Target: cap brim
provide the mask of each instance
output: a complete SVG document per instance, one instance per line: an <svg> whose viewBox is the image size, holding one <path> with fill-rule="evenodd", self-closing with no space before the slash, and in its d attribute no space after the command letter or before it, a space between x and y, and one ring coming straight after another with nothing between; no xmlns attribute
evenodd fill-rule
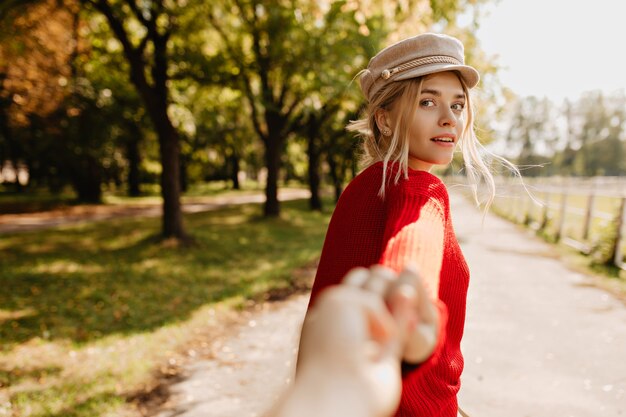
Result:
<svg viewBox="0 0 626 417"><path fill-rule="evenodd" d="M463 79L467 87L471 89L479 83L480 77L478 71L470 66L464 65L444 64L439 63L435 64L422 66L411 70L404 71L396 77L394 77L393 81L406 80L440 72L453 71L457 71Z"/></svg>

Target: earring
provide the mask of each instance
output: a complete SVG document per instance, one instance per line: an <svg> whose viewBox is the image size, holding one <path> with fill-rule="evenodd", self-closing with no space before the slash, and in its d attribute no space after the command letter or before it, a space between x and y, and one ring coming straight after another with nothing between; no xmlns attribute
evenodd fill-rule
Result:
<svg viewBox="0 0 626 417"><path fill-rule="evenodd" d="M390 136L392 132L391 131L389 128L384 128L382 132L384 136Z"/></svg>

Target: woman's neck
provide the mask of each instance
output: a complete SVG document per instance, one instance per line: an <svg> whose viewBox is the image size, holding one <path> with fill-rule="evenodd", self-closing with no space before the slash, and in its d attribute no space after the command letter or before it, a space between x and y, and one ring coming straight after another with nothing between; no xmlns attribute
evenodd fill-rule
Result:
<svg viewBox="0 0 626 417"><path fill-rule="evenodd" d="M423 171L430 172L433 167L433 164L426 162L423 161L409 154L408 157L408 166L413 170Z"/></svg>

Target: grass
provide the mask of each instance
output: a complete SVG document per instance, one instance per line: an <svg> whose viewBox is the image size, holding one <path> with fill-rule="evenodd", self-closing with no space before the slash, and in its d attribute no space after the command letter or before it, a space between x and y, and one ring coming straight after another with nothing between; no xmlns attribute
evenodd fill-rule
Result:
<svg viewBox="0 0 626 417"><path fill-rule="evenodd" d="M8 191L4 187L0 186L0 214L11 213L24 213L29 212L44 211L67 206L72 204L75 199L75 195L69 191L64 191L57 194L51 193L46 190L31 192L16 193L12 191Z"/></svg>
<svg viewBox="0 0 626 417"><path fill-rule="evenodd" d="M245 205L185 216L186 227L193 232L196 243L191 247L181 247L166 243L155 244L153 237L160 229L160 219L121 219L38 232L4 235L0 243L0 281L5 289L0 295L0 416L2 412L2 390L8 396L13 415L21 417L137 416L129 398L153 384L154 374L196 330L215 318L213 309L233 307L248 299L256 299L269 291L294 285L292 271L314 260L320 252L330 213L309 212L306 200L283 203L281 219L262 220L260 205Z"/></svg>
<svg viewBox="0 0 626 417"><path fill-rule="evenodd" d="M593 206L593 215L590 222L587 243L593 247L600 245L614 233L616 225L615 220L619 213L620 198L614 198L601 196L595 198ZM529 221L539 224L543 221L546 206L541 206L537 204L531 204L527 196L498 198L494 202L494 208L500 212L503 216L519 222L525 218ZM585 215L576 211L584 212L587 208L588 199L580 195L570 195L567 199L567 209L563 226L562 237L569 237L579 241L583 241ZM548 197L546 193L538 193L535 197L543 203L549 202L547 209L549 221L542 232L548 240L554 240L559 228L561 216L561 206L563 199L562 194L552 194ZM599 217L598 213L609 216L610 220ZM626 253L626 241L622 247L622 253Z"/></svg>
<svg viewBox="0 0 626 417"><path fill-rule="evenodd" d="M0 214L15 213L28 213L51 210L80 204L76 199L76 194L71 188L67 187L58 193L52 193L46 189L28 189L20 194L0 184ZM248 180L240 183L240 190L233 190L230 181L216 181L191 184L189 188L182 196L182 202L191 201L197 198L202 197L221 195L235 195L253 192L263 192L263 187L256 181ZM142 195L138 197L130 197L126 195L124 190L118 190L114 189L104 190L102 200L103 204L114 205L143 204L161 204L160 186L156 184L142 184ZM302 184L288 184L294 187L302 187Z"/></svg>
<svg viewBox="0 0 626 417"><path fill-rule="evenodd" d="M226 196L244 194L252 192L264 192L264 188L256 181L250 180L240 183L240 190L234 190L230 181L216 181L191 184L188 190L184 192L181 198L183 203L193 201L199 198L211 196ZM139 197L128 197L127 195L117 192L112 192L106 193L103 197L103 203L108 204L161 204L162 201L160 193L160 187L146 187L145 194ZM300 183L298 186L303 187ZM285 187L284 183L281 187Z"/></svg>

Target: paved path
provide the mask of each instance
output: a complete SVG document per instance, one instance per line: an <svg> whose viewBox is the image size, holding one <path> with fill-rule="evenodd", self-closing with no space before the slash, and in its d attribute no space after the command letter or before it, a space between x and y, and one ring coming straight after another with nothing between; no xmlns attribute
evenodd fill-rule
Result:
<svg viewBox="0 0 626 417"><path fill-rule="evenodd" d="M123 217L159 217L162 213L162 206L158 204L138 204L136 205L85 205L37 213L17 214L6 214L0 215L0 234L40 230L65 225L71 225ZM265 201L265 195L259 192L247 194L239 194L227 196L205 197L197 197L188 202L182 204L183 213L193 213L214 210L225 206L234 204L261 203ZM283 201L297 199L310 198L310 191L303 189L279 189L279 200Z"/></svg>
<svg viewBox="0 0 626 417"><path fill-rule="evenodd" d="M491 215L481 225L481 214L464 199L452 192L453 213L458 236L472 271L465 338L462 345L467 360L459 402L472 417L626 417L626 307L610 294L588 285L591 279L565 268L554 255L550 247L529 233ZM244 417L261 416L291 378L297 335L303 317L307 296L297 296L250 318L226 341L215 348L214 359L195 362L185 370L188 379L172 387L172 406L160 412L157 417Z"/></svg>
<svg viewBox="0 0 626 417"><path fill-rule="evenodd" d="M308 294L294 296L285 301L266 305L265 309L251 317L246 317L242 326L237 329L232 337L213 346L213 359L194 362L184 370L186 378L171 388L172 398L168 402L171 406L159 413L157 417L260 417L277 399L292 379L299 332L308 299Z"/></svg>
<svg viewBox="0 0 626 417"><path fill-rule="evenodd" d="M459 200L455 198L457 232L472 272L465 335L462 346L466 363L459 400L462 407L473 417L609 417L626 416L626 309L623 303L604 291L590 286L591 279L568 269L555 257L551 247L530 233L501 219L489 216L483 228L473 212Z"/></svg>

